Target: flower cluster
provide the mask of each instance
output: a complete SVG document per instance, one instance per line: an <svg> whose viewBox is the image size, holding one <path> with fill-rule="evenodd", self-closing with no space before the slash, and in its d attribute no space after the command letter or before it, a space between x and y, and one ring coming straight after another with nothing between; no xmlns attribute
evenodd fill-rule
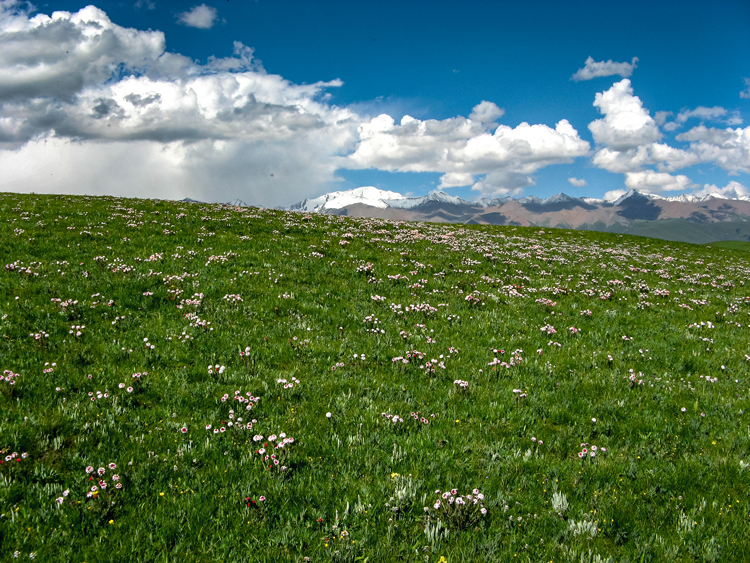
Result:
<svg viewBox="0 0 750 563"><path fill-rule="evenodd" d="M415 412L411 412L410 415L412 419L426 425L430 422L425 416L422 416L420 410ZM389 420L395 424L404 422L403 418L396 414L394 415L383 412L381 416ZM430 417L435 419L435 414L431 414Z"/></svg>
<svg viewBox="0 0 750 563"><path fill-rule="evenodd" d="M13 461L20 462L28 457L28 453L23 453L19 454L15 451L10 454L4 457L4 462L12 462ZM0 464L3 463L3 459L0 459Z"/></svg>
<svg viewBox="0 0 750 563"><path fill-rule="evenodd" d="M85 329L85 325L71 325L71 327L69 331L69 334L73 334L77 337L79 337L83 335L83 330Z"/></svg>
<svg viewBox="0 0 750 563"><path fill-rule="evenodd" d="M469 382L458 379L453 382L458 388L464 390L462 389L468 390L469 386Z"/></svg>
<svg viewBox="0 0 750 563"><path fill-rule="evenodd" d="M3 377L0 377L0 381L4 381L8 383L10 385L15 385L16 381L15 382L15 378L19 377L20 374L14 373L12 371L8 370L4 370L3 373Z"/></svg>
<svg viewBox="0 0 750 563"><path fill-rule="evenodd" d="M523 349L518 349L512 352L508 362L502 361L498 358L497 354L505 355L505 350L492 349L493 353L495 354L495 358L486 365L491 366L497 366L504 367L508 369L515 366L520 364L523 360L522 353L523 355ZM492 369L497 369L496 367Z"/></svg>
<svg viewBox="0 0 750 563"><path fill-rule="evenodd" d="M96 470L90 465L86 467L85 472L88 476L88 482L96 482L92 484L86 494L86 497L96 499L101 493L107 489L110 484L105 476L107 470L114 471L117 467L116 463L111 462L105 467L100 467ZM123 488L121 481L120 475L116 473L110 476L110 480L115 489L119 490ZM57 504L62 504L65 498L58 497L56 500Z"/></svg>
<svg viewBox="0 0 750 563"><path fill-rule="evenodd" d="M300 381L295 377L291 377L291 381L287 382L287 380L283 378L281 378L277 379L277 383L282 384L283 384L283 388L286 389L293 388L295 384L299 385Z"/></svg>
<svg viewBox="0 0 750 563"><path fill-rule="evenodd" d="M226 432L228 428L233 428L237 430L250 430L257 421L254 419L245 423L242 417L236 417L234 409L230 409L228 415L228 420L223 420L215 427L208 423L205 428L209 431L213 430L213 434L217 434ZM241 404L245 404L245 410L250 411L253 407L261 398L255 397L248 391L244 397L239 390L236 390L231 400L237 401ZM224 394L221 398L222 403L230 399L230 394Z"/></svg>
<svg viewBox="0 0 750 563"><path fill-rule="evenodd" d="M636 375L635 371L631 368L629 371L630 376L626 376L629 381L630 388L636 385L643 385L644 382L643 377L643 373L640 372Z"/></svg>
<svg viewBox="0 0 750 563"><path fill-rule="evenodd" d="M421 303L419 304L414 304L406 307L404 312L412 312L423 313L428 316L433 314L433 313L437 312L437 308L433 307L428 303Z"/></svg>
<svg viewBox="0 0 750 563"><path fill-rule="evenodd" d="M101 399L110 397L107 391L105 390L104 392L98 391L92 392L88 392L88 396L90 397L92 402Z"/></svg>
<svg viewBox="0 0 750 563"><path fill-rule="evenodd" d="M484 495L476 487L470 494L460 495L457 489L443 492L436 489L435 493L438 497L432 506L425 506L424 510L430 518L439 518L450 527L462 529L476 525L482 517L488 513L484 505Z"/></svg>
<svg viewBox="0 0 750 563"><path fill-rule="evenodd" d="M208 374L212 374L215 373L219 374L223 374L226 368L226 367L222 365L217 364L213 366L211 365L208 366Z"/></svg>
<svg viewBox="0 0 750 563"><path fill-rule="evenodd" d="M247 507L257 506L257 502L258 503L262 503L266 501L266 497L262 495L260 495L257 500L256 504L256 500L253 500L251 496L245 497L244 502L245 502Z"/></svg>
<svg viewBox="0 0 750 563"><path fill-rule="evenodd" d="M589 445L589 443L581 443L581 451L577 454L579 458L583 459L587 457L591 458L595 458L598 452L603 454L607 452L607 449L604 447L599 448L595 445Z"/></svg>
<svg viewBox="0 0 750 563"><path fill-rule="evenodd" d="M256 453L261 456L263 461L267 463L269 469L277 469L282 472L287 471L288 467L281 464L280 458L286 450L287 446L293 444L295 441L293 437L289 437L282 431L278 436L274 434L267 437L268 441L263 443L263 447L259 448ZM254 442L259 442L264 439L262 435L257 435L253 437ZM265 448L272 447L275 453L271 453Z"/></svg>

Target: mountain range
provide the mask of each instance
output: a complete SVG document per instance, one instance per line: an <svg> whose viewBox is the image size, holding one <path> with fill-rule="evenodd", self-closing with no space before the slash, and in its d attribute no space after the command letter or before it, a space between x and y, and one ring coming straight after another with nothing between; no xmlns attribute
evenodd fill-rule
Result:
<svg viewBox="0 0 750 563"><path fill-rule="evenodd" d="M509 197L469 201L441 192L434 192L424 197L408 198L398 193L371 187L362 187L351 190L328 193L317 198L304 200L286 209L292 211L402 220L475 224L531 226L592 230L632 234L685 242L706 243L724 240L750 241L750 197L728 199L715 194L699 197L686 194L673 197L663 197L631 190L614 201L591 198L575 198L562 193L543 199L533 196L516 199Z"/></svg>

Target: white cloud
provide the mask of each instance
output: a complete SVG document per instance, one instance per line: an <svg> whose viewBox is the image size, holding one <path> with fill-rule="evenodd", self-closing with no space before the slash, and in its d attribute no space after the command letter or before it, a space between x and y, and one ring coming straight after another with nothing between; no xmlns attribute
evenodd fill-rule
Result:
<svg viewBox="0 0 750 563"><path fill-rule="evenodd" d="M703 189L694 191L692 195L699 197L703 197L711 194L715 194L725 198L747 198L750 194L750 190L740 183L735 181L731 181L723 188L719 188L715 185L705 184Z"/></svg>
<svg viewBox="0 0 750 563"><path fill-rule="evenodd" d="M471 175L486 175L484 179L474 184L472 188L486 195L495 195L519 189L533 184L533 175L538 169L556 163L565 162L588 153L590 144L582 140L567 120L560 121L554 129L547 126L522 123L515 128L499 125L492 134L480 121L458 117L443 120L419 120L406 115L397 126L390 116L383 114L359 126L359 142L354 153L349 156L349 167L370 168L395 171L440 172L447 175L440 182L446 187L460 185ZM479 112L480 104L475 109L475 115Z"/></svg>
<svg viewBox="0 0 750 563"><path fill-rule="evenodd" d="M592 160L597 167L616 173L634 172L640 170L645 166L654 166L660 171L670 172L690 166L701 162L700 157L694 153L676 148L660 143L653 143L625 151L619 151L603 148L596 152Z"/></svg>
<svg viewBox="0 0 750 563"><path fill-rule="evenodd" d="M124 28L111 22L103 11L90 6L75 13L61 12L32 16L7 1L0 3L0 158L4 191L52 190L69 193L112 193L161 197L176 193L216 201L238 198L264 205L288 205L296 189L305 196L333 181L342 156L352 150L360 118L349 109L328 105L325 90L343 85L339 80L297 86L280 76L266 73L250 48L236 42L234 57L210 58L204 66L166 50L163 33Z"/></svg>
<svg viewBox="0 0 750 563"><path fill-rule="evenodd" d="M630 172L626 173L625 185L630 189L634 189L646 193L658 194L667 191L684 191L697 187L688 177L683 175L673 176L664 172L656 172L648 171Z"/></svg>
<svg viewBox="0 0 750 563"><path fill-rule="evenodd" d="M745 90L740 91L740 98L750 99L750 78L743 78L743 80L745 84Z"/></svg>
<svg viewBox="0 0 750 563"><path fill-rule="evenodd" d="M474 107L469 117L470 120L485 124L490 124L504 115L505 111L504 109L500 108L492 102L486 101L482 101L481 103Z"/></svg>
<svg viewBox="0 0 750 563"><path fill-rule="evenodd" d="M133 72L153 64L164 51L165 45L164 33L157 31L139 31L114 25L104 12L90 5L74 14L67 12L56 12L49 16L41 14L31 17L13 10L14 4L2 3L0 7L0 102L36 98L53 97L69 101L85 87L101 84L111 78L117 70Z"/></svg>
<svg viewBox="0 0 750 563"><path fill-rule="evenodd" d="M623 62L615 62L611 60L597 62L590 55L585 62L585 66L571 76L571 80L576 81L585 81L600 77L618 75L624 78L630 77L637 66L638 58L633 56L631 63Z"/></svg>
<svg viewBox="0 0 750 563"><path fill-rule="evenodd" d="M587 186L587 183L585 179L580 179L572 177L570 177L569 179L568 177L568 182L572 185L576 187L583 187Z"/></svg>
<svg viewBox="0 0 750 563"><path fill-rule="evenodd" d="M641 100L634 95L630 80L624 79L604 92L596 94L594 105L604 115L603 119L596 120L589 124L589 128L596 142L618 151L626 150L657 141L661 138L661 134L655 121L649 116L649 112L643 108Z"/></svg>
<svg viewBox="0 0 750 563"><path fill-rule="evenodd" d="M664 123L669 112L658 112L655 120L651 118L639 99L634 94L629 80L622 80L603 93L597 94L594 104L605 115L604 119L594 121L589 126L599 146L591 162L598 167L616 173L625 174L625 183L627 187L650 193L691 189L697 188L686 175L672 175L676 171L703 163L714 163L731 174L750 171L750 127L743 129L715 129L700 125L675 137L677 141L690 143L686 148L678 148L658 141L661 136L657 127L657 121ZM694 109L681 111L673 122L663 124L664 129L672 130L692 119L733 121L736 116L720 106L711 108L700 106Z"/></svg>
<svg viewBox="0 0 750 563"><path fill-rule="evenodd" d="M680 123L684 123L691 118L698 118L702 120L714 120L727 114L727 110L725 108L717 106L710 108L702 106L699 106L692 110L682 110L674 120Z"/></svg>
<svg viewBox="0 0 750 563"><path fill-rule="evenodd" d="M603 199L608 202L613 202L615 201L628 192L623 189L617 189L615 190L607 191L604 196Z"/></svg>
<svg viewBox="0 0 750 563"><path fill-rule="evenodd" d="M211 29L218 18L218 14L216 8L201 4L194 7L188 11L180 13L177 17L178 22L186 26L201 29Z"/></svg>
<svg viewBox="0 0 750 563"><path fill-rule="evenodd" d="M653 118L657 125L661 126L665 124L667 118L674 113L670 111L657 111Z"/></svg>
<svg viewBox="0 0 750 563"><path fill-rule="evenodd" d="M743 172L750 173L750 127L733 129L729 128L724 129L710 128L701 125L677 136L677 140L690 142L689 150L701 162L713 162L723 169L732 174Z"/></svg>
<svg viewBox="0 0 750 563"><path fill-rule="evenodd" d="M333 180L336 167L315 142L299 139L288 142L256 142L203 140L192 144L146 141L112 142L77 142L64 139L52 138L28 143L18 151L0 151L0 168L3 172L0 182L0 191L19 192L70 193L150 198L179 199L187 197L203 201L226 201L240 199L256 205L272 206L286 205L298 199L299 194L309 194Z"/></svg>
<svg viewBox="0 0 750 563"><path fill-rule="evenodd" d="M440 189L466 186L474 184L474 175L470 173L450 172L441 176L439 187Z"/></svg>
<svg viewBox="0 0 750 563"><path fill-rule="evenodd" d="M729 125L739 125L743 123L738 111L729 113L724 107L716 106L711 108L699 106L692 110L683 110L677 115L674 122L667 124L666 130L674 130L692 118L696 118L702 121L721 121Z"/></svg>

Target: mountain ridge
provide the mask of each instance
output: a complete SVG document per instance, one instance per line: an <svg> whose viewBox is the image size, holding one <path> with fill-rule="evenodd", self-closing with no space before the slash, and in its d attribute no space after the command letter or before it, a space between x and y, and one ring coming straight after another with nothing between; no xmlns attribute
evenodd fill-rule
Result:
<svg viewBox="0 0 750 563"><path fill-rule="evenodd" d="M341 215L411 221L551 227L616 232L702 243L723 240L750 240L750 197L727 198L714 193L701 197L685 194L667 197L644 193L634 189L629 190L613 201L587 197L572 197L562 192L543 199L532 195L520 198L483 198L477 201L470 201L439 191L420 197L409 197L367 186L353 190L334 192L312 199L306 199L285 209L289 211L327 213ZM664 237L658 236L663 226Z"/></svg>

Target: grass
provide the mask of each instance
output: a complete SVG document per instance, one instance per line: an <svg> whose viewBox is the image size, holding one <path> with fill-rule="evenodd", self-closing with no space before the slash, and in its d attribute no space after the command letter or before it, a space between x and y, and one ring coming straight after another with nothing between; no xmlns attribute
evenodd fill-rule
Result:
<svg viewBox="0 0 750 563"><path fill-rule="evenodd" d="M710 244L712 247L728 249L743 251L750 251L750 242L746 241L718 241Z"/></svg>
<svg viewBox="0 0 750 563"><path fill-rule="evenodd" d="M165 201L1 194L0 252L6 261L0 275L0 441L0 549L3 559L32 556L41 561L461 561L741 561L750 548L750 482L747 455L749 269L743 252L612 234L532 228L416 224ZM467 505L450 501L468 493Z"/></svg>

